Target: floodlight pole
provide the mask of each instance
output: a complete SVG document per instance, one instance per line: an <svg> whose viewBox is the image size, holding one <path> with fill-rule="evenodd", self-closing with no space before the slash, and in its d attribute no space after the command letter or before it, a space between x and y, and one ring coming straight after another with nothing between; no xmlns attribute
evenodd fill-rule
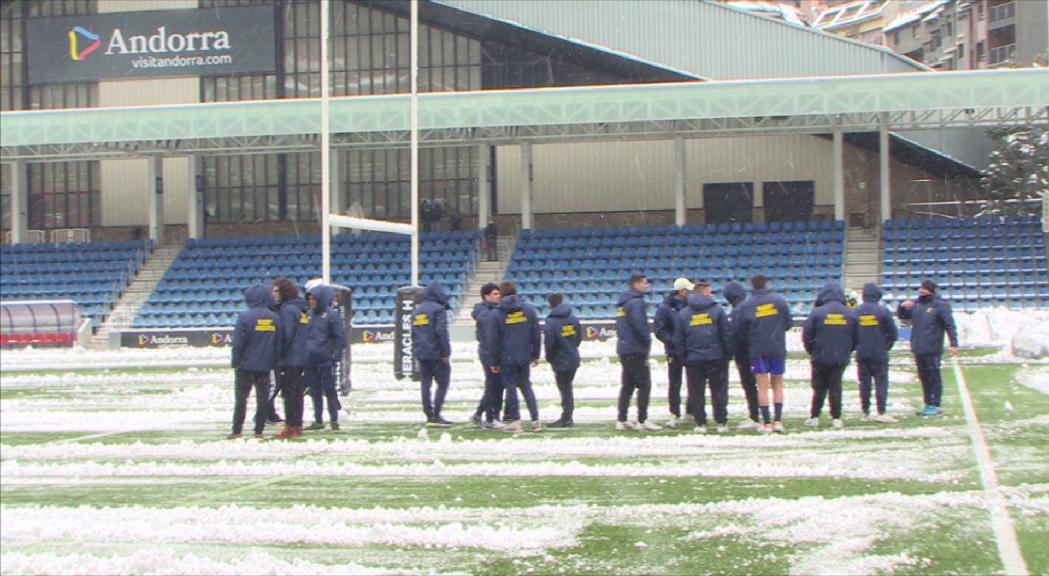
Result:
<svg viewBox="0 0 1049 576"><path fill-rule="evenodd" d="M330 140L329 117L329 62L328 58L329 24L328 0L319 0L320 6L321 50L321 210L322 274L323 283L331 284L331 273L330 250L331 246L330 215Z"/></svg>
<svg viewBox="0 0 1049 576"><path fill-rule="evenodd" d="M418 59L419 55L418 46L418 0L411 0L410 6L410 164L411 226L411 277L410 285L415 286L419 285L419 205L418 148Z"/></svg>

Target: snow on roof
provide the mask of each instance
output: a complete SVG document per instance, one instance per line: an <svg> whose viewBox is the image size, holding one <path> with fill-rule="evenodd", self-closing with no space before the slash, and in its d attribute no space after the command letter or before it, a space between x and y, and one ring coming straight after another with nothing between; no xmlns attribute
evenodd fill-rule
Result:
<svg viewBox="0 0 1049 576"><path fill-rule="evenodd" d="M818 28L831 28L853 24L875 17L883 11L887 4L873 0L859 0L859 1L830 8L819 15L813 25Z"/></svg>
<svg viewBox="0 0 1049 576"><path fill-rule="evenodd" d="M940 9L951 0L934 0L922 5L918 8L914 10L901 13L893 20L883 27L883 32L888 32L916 22L920 20L930 13Z"/></svg>
<svg viewBox="0 0 1049 576"><path fill-rule="evenodd" d="M728 0L726 4L744 11L754 13L765 14L780 18L786 22L799 27L808 27L800 10L794 6L783 4L776 2L756 0Z"/></svg>

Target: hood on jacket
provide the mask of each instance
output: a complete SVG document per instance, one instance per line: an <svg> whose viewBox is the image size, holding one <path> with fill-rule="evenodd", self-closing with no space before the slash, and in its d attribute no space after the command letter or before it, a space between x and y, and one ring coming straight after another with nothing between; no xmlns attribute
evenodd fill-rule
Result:
<svg viewBox="0 0 1049 576"><path fill-rule="evenodd" d="M829 282L819 291L815 305L818 307L835 300L845 306L846 302L844 291L840 284L836 282Z"/></svg>
<svg viewBox="0 0 1049 576"><path fill-rule="evenodd" d="M245 301L250 308L260 308L258 307L268 308L272 306L274 302L269 288L262 285L255 285L248 288L244 293Z"/></svg>
<svg viewBox="0 0 1049 576"><path fill-rule="evenodd" d="M512 294L507 296L503 296L498 307L502 310L508 312L518 310L522 308L522 302L516 294Z"/></svg>
<svg viewBox="0 0 1049 576"><path fill-rule="evenodd" d="M667 295L663 301L674 309L680 309L685 305L685 301L677 299L677 291L670 291Z"/></svg>
<svg viewBox="0 0 1049 576"><path fill-rule="evenodd" d="M880 301L883 295L883 292L877 284L872 282L864 284L862 291L862 298L863 302L872 302L876 303Z"/></svg>
<svg viewBox="0 0 1049 576"><path fill-rule="evenodd" d="M736 306L746 298L746 291L742 284L738 282L730 282L723 287L722 292L727 301L734 306Z"/></svg>
<svg viewBox="0 0 1049 576"><path fill-rule="evenodd" d="M563 302L557 306L550 311L549 316L551 317L566 318L572 314L573 310L572 306L569 303Z"/></svg>
<svg viewBox="0 0 1049 576"><path fill-rule="evenodd" d="M621 293L617 301L617 306L623 306L627 302L632 299L639 298L644 299L644 294L632 288L629 288Z"/></svg>
<svg viewBox="0 0 1049 576"><path fill-rule="evenodd" d="M496 308L498 305L489 303L483 300L475 304L473 308L471 313L471 317L476 321L482 312Z"/></svg>
<svg viewBox="0 0 1049 576"><path fill-rule="evenodd" d="M442 284L435 282L433 282L426 287L423 296L423 301L432 301L446 308L448 307L448 296L446 290Z"/></svg>
<svg viewBox="0 0 1049 576"><path fill-rule="evenodd" d="M313 287L310 292L317 302L317 306L315 310L317 314L322 314L328 310L335 296L334 288L327 285L321 284Z"/></svg>
<svg viewBox="0 0 1049 576"><path fill-rule="evenodd" d="M696 311L701 311L712 307L717 306L717 302L710 297L705 295L694 294L690 294L687 299L688 307Z"/></svg>

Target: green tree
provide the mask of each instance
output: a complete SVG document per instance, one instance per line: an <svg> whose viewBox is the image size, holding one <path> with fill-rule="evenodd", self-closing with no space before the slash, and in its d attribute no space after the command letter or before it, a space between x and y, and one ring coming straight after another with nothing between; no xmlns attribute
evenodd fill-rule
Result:
<svg viewBox="0 0 1049 576"><path fill-rule="evenodd" d="M1029 126L1021 128L996 128L988 131L988 135L996 141L996 146L990 157L990 163L981 182L986 194L980 215L1010 216L1015 215L1038 215L1041 211L1041 205L1037 200L1049 197L1049 131L1044 127Z"/></svg>

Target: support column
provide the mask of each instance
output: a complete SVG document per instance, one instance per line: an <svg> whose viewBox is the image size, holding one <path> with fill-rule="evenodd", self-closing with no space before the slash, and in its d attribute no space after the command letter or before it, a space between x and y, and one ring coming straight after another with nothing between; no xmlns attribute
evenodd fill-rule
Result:
<svg viewBox="0 0 1049 576"><path fill-rule="evenodd" d="M890 171L890 164L891 160L890 151L890 144L887 113L881 113L879 120L879 152L880 184L879 188L880 198L880 219L879 223L892 218L892 201Z"/></svg>
<svg viewBox="0 0 1049 576"><path fill-rule="evenodd" d="M521 145L521 176L522 180L521 185L521 230L532 229L532 187L533 179L532 146L530 142L523 142Z"/></svg>
<svg viewBox="0 0 1049 576"><path fill-rule="evenodd" d="M149 198L149 238L154 241L156 246L161 246L163 239L163 157L155 154L146 160L147 168L146 172L147 178L146 188Z"/></svg>
<svg viewBox="0 0 1049 576"><path fill-rule="evenodd" d="M843 141L843 134L838 124L838 120L835 118L833 132L832 163L833 167L833 188L834 216L835 220L845 220L845 201L843 157L844 150Z"/></svg>
<svg viewBox="0 0 1049 576"><path fill-rule="evenodd" d="M333 148L331 151L330 161L331 195L331 209L333 214L346 214L348 207L344 194L341 170L343 164L341 160L342 156L338 148Z"/></svg>
<svg viewBox="0 0 1049 576"><path fill-rule="evenodd" d="M675 140L675 223L679 227L686 225L686 152L684 138L678 136Z"/></svg>
<svg viewBox="0 0 1049 576"><path fill-rule="evenodd" d="M11 166L11 218L10 227L12 244L18 244L24 242L28 223L27 213L28 195L27 163L23 160L17 160Z"/></svg>
<svg viewBox="0 0 1049 576"><path fill-rule="evenodd" d="M204 194L202 160L200 156L194 155L187 158L187 237L191 239L204 238Z"/></svg>
<svg viewBox="0 0 1049 576"><path fill-rule="evenodd" d="M490 163L491 153L488 145L479 145L477 148L478 160L478 229L483 231L491 217Z"/></svg>

